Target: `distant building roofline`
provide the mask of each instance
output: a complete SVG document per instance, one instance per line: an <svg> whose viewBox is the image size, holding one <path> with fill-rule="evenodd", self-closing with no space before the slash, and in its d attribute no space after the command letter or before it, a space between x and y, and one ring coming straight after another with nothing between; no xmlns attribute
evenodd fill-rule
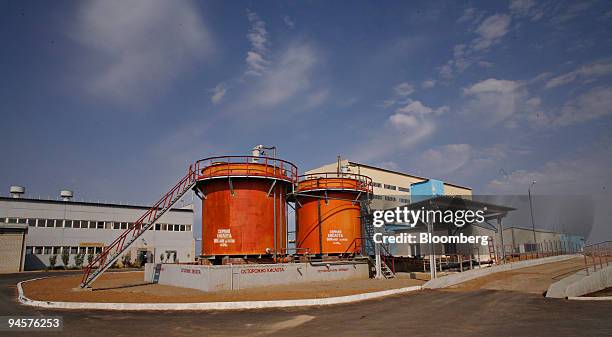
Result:
<svg viewBox="0 0 612 337"><path fill-rule="evenodd" d="M428 180L431 178L428 178L403 172L387 169L371 165L360 163L353 161L348 160L348 164L355 165L369 168L383 171L395 174L397 174L409 177L426 180ZM455 184L444 181L442 182L446 185L466 189L471 191L472 189L471 187Z"/></svg>
<svg viewBox="0 0 612 337"><path fill-rule="evenodd" d="M584 238L584 236L582 235L570 233L564 233L552 230L544 229L540 229L536 228L534 232L545 233L560 234L567 235L576 236ZM528 231L533 231L533 228L528 227L516 226L511 226L503 229L505 232L505 230L516 229Z"/></svg>
<svg viewBox="0 0 612 337"><path fill-rule="evenodd" d="M79 201L75 201L71 200L69 201L46 199L15 198L0 196L0 201L19 202L43 203L52 204L65 204L81 206L107 207L118 208L148 210L152 206L136 205L129 205L110 203L93 202ZM177 212L187 212L192 213L195 211L193 209L181 208L171 208L170 211Z"/></svg>

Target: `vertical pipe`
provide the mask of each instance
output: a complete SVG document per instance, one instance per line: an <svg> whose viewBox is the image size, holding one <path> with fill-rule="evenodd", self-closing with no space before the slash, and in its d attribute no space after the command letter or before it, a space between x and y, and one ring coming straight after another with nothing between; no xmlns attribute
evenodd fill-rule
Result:
<svg viewBox="0 0 612 337"><path fill-rule="evenodd" d="M319 254L322 255L322 232L321 213L321 200L319 197L317 200L318 224L319 238Z"/></svg>
<svg viewBox="0 0 612 337"><path fill-rule="evenodd" d="M501 249L502 259L502 263L505 264L505 250L503 236L503 230L502 219L503 218L499 217L497 219L499 227L500 233Z"/></svg>
<svg viewBox="0 0 612 337"><path fill-rule="evenodd" d="M276 264L277 260L277 223L276 202L276 183L273 188L273 223L274 229L273 227L274 245L274 261Z"/></svg>

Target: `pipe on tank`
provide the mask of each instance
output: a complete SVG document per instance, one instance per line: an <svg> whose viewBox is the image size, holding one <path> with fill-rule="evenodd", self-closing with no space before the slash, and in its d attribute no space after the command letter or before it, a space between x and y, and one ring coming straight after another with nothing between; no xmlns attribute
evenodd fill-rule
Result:
<svg viewBox="0 0 612 337"><path fill-rule="evenodd" d="M274 261L277 262L277 229L276 200L276 185L274 185L273 190L273 216L274 234L273 232L274 240Z"/></svg>

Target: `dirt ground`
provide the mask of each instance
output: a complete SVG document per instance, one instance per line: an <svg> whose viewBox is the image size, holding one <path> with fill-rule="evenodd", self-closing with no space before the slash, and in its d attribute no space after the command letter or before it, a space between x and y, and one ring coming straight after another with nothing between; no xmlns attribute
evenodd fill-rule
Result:
<svg viewBox="0 0 612 337"><path fill-rule="evenodd" d="M539 294L543 294L551 284L563 278L575 273L584 267L584 262L582 258L578 258L569 260L509 271L497 273L479 278L454 286L447 288L447 290L454 291L468 291L481 289L515 291L526 293Z"/></svg>
<svg viewBox="0 0 612 337"><path fill-rule="evenodd" d="M143 281L144 272L115 272L102 275L93 285L93 290L76 290L80 281L80 275L72 276L62 276L28 282L23 284L25 296L35 300L78 302L137 303L210 302L260 300L273 300L319 298L349 295L419 285L424 284L423 280L403 278L384 280L377 280L373 279L307 283L246 289L230 291L207 292L191 289L155 284L148 284Z"/></svg>

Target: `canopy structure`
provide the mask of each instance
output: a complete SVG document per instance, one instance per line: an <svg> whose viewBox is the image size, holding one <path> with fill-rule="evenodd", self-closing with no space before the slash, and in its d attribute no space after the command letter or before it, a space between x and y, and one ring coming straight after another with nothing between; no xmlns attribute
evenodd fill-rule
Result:
<svg viewBox="0 0 612 337"><path fill-rule="evenodd" d="M404 205L398 206L401 210L414 211L438 211L445 212L450 211L456 214L457 211L474 211L472 212L480 211L484 221L480 222L474 221L470 223L466 223L462 226L457 226L452 222L443 222L438 219L429 219L424 221L420 219L411 223L401 222L389 223L385 223L384 229L391 232L400 231L410 231L421 232L425 228L429 234L433 234L434 229L447 229L450 235L454 235L458 232L470 226L476 226L488 229L500 234L502 256L505 256L502 233L503 231L502 220L511 211L515 210L515 208L480 201L476 201L464 196L437 196ZM436 258L432 243L431 242L429 259L430 265L431 279L436 278ZM368 221L373 221L374 214L370 214ZM492 220L496 220L497 225L491 223ZM385 210L390 211L396 210L396 208ZM377 254L380 250L376 249Z"/></svg>
<svg viewBox="0 0 612 337"><path fill-rule="evenodd" d="M453 211L482 211L485 222L473 222L461 227L457 227L451 224L443 222L434 222L431 224L438 228L447 228L455 232L472 225L490 229L496 232L499 229L488 221L499 220L507 216L508 212L515 210L516 208L468 199L464 197L454 196L437 196L431 198L400 206L401 209L414 210L437 210L444 211L448 210ZM386 223L384 228L390 231L416 229L421 226L427 226L427 223L422 222L418 222L416 226L406 223Z"/></svg>

